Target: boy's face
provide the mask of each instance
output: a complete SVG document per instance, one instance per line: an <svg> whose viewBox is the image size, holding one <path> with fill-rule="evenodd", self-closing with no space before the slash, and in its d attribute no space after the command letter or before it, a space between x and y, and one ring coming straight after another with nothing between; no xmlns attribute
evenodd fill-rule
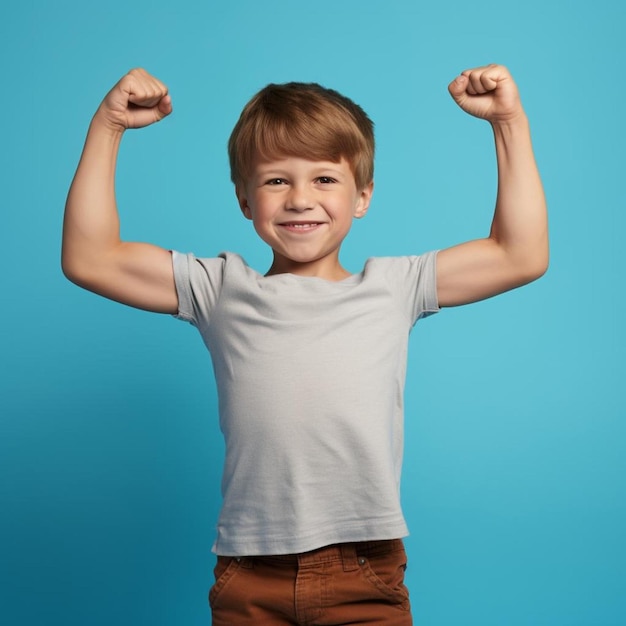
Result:
<svg viewBox="0 0 626 626"><path fill-rule="evenodd" d="M237 189L237 196L244 215L252 221L258 234L274 250L274 262L268 274L283 273L287 272L321 277L330 280L339 280L349 275L339 264L338 256L340 245L350 229L353 217L361 217L367 212L373 189L373 182L361 190L357 189L354 177L348 162L344 159L337 163L329 161L311 161L297 157L286 157L278 160L257 162L246 185Z"/></svg>

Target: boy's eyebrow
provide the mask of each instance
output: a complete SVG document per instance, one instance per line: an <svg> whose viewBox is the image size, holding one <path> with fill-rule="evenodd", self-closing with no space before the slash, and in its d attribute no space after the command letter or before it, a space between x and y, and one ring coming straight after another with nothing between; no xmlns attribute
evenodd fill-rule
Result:
<svg viewBox="0 0 626 626"><path fill-rule="evenodd" d="M325 173L332 173L336 175L340 175L344 172L341 168L337 167L338 164L331 162L319 162L312 166L310 171L317 174L324 172ZM289 167L282 167L278 165L269 164L263 165L263 164L256 167L256 175L261 176L265 176L269 174L282 174L284 175L289 174Z"/></svg>

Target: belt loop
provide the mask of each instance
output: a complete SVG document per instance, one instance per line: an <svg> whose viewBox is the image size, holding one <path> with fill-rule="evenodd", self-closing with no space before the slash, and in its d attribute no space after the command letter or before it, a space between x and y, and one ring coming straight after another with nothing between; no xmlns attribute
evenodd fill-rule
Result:
<svg viewBox="0 0 626 626"><path fill-rule="evenodd" d="M359 569L358 560L357 562L356 545L353 543L345 543L341 545L341 552L343 564L343 568L345 572L354 571Z"/></svg>

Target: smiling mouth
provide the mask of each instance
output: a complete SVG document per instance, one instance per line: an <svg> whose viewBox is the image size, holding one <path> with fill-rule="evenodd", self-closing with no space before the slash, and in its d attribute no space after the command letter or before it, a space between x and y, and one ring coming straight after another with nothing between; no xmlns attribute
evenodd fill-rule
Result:
<svg viewBox="0 0 626 626"><path fill-rule="evenodd" d="M305 231L315 229L323 224L320 222L286 222L278 225L284 228L291 230L301 231Z"/></svg>

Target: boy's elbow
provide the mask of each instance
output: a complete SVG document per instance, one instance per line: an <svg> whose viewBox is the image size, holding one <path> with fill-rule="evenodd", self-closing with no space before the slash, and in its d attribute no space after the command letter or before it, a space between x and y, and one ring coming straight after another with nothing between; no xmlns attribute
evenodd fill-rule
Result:
<svg viewBox="0 0 626 626"><path fill-rule="evenodd" d="M546 255L545 259L542 263L538 269L537 276L536 274L535 280L540 278L548 271L549 265L549 257L550 256Z"/></svg>
<svg viewBox="0 0 626 626"><path fill-rule="evenodd" d="M534 255L524 264L521 279L522 284L526 284L539 279L547 272L549 265L549 254L547 250L545 251Z"/></svg>
<svg viewBox="0 0 626 626"><path fill-rule="evenodd" d="M64 276L71 282L81 287L85 287L85 281L83 276L82 278L80 271L72 264L62 260L61 264L61 268Z"/></svg>
<svg viewBox="0 0 626 626"><path fill-rule="evenodd" d="M63 247L61 251L61 269L64 276L71 282L78 284L78 269L70 254L66 248L64 243Z"/></svg>
<svg viewBox="0 0 626 626"><path fill-rule="evenodd" d="M548 248L543 246L532 251L527 250L523 250L521 254L516 254L509 257L505 272L507 277L506 281L508 285L507 289L512 289L520 287L535 281L542 277L548 271L549 261L549 257Z"/></svg>
<svg viewBox="0 0 626 626"><path fill-rule="evenodd" d="M61 269L64 275L69 281L82 288L91 290L92 279L87 265L79 262L70 255L63 252L61 259Z"/></svg>
<svg viewBox="0 0 626 626"><path fill-rule="evenodd" d="M541 278L547 271L549 267L549 258L550 256L549 245L546 237L546 241L539 251L536 256L535 263L535 280Z"/></svg>

